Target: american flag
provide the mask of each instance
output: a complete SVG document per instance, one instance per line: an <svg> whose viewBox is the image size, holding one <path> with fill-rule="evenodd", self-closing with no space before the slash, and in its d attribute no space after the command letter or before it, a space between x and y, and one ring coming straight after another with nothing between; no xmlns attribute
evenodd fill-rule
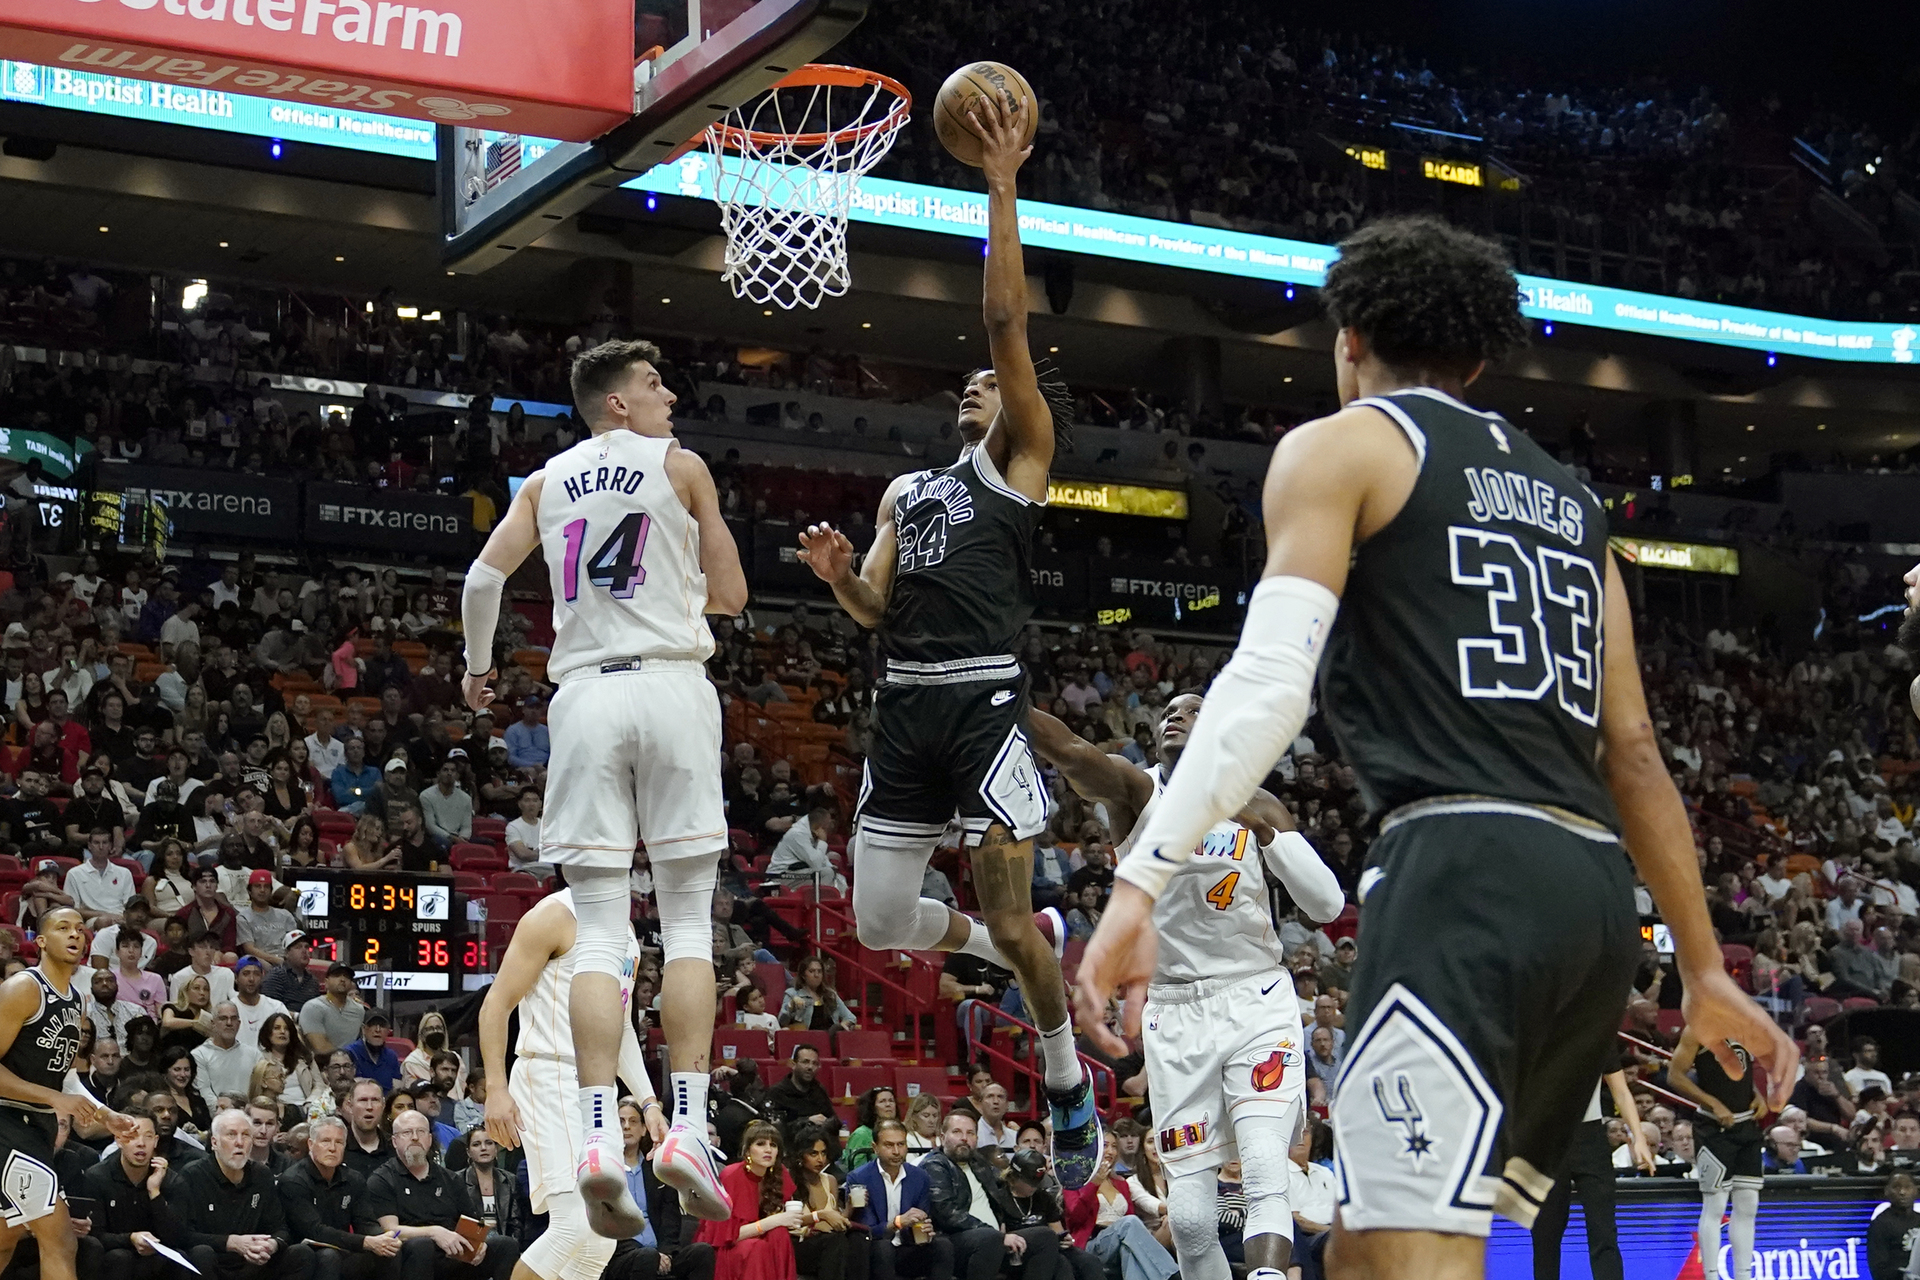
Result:
<svg viewBox="0 0 1920 1280"><path fill-rule="evenodd" d="M522 143L519 135L507 135L487 146L486 188L491 191L520 170L522 160Z"/></svg>

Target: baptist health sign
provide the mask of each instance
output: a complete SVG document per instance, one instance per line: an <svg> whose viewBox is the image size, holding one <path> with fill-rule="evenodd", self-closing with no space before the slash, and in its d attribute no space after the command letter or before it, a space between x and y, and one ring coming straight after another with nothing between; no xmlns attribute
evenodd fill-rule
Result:
<svg viewBox="0 0 1920 1280"><path fill-rule="evenodd" d="M386 116L7 61L0 63L0 99L427 160L436 159L436 133L427 125ZM1920 332L1908 325L1830 321L1522 275L1522 310L1535 319L1824 359L1901 364L1913 364ZM1019 203L1023 241L1032 246L1287 284L1319 286L1337 251L1327 245L1023 200ZM851 219L871 224L984 239L987 219L985 195L868 177L852 194ZM713 199L716 161L698 150L631 181L627 186L650 192ZM521 165L531 166L553 143L528 137Z"/></svg>
<svg viewBox="0 0 1920 1280"><path fill-rule="evenodd" d="M431 125L380 115L86 72L8 60L0 62L0 99L115 116L126 119L197 126L245 135L368 151L432 161L436 154L436 132Z"/></svg>

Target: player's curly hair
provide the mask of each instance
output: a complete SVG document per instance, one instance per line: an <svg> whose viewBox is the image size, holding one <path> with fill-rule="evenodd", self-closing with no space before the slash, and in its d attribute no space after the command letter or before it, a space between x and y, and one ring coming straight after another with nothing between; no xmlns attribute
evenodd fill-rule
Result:
<svg viewBox="0 0 1920 1280"><path fill-rule="evenodd" d="M1519 284L1499 244L1426 215L1377 220L1343 240L1322 288L1323 304L1336 325L1361 332L1380 359L1391 366L1467 374L1483 361L1496 360L1526 340L1528 328L1519 310Z"/></svg>
<svg viewBox="0 0 1920 1280"><path fill-rule="evenodd" d="M1048 407L1054 430L1056 453L1069 453L1075 450L1073 427L1077 411L1073 393L1055 363L1050 358L1042 357L1034 366L1038 388ZM992 371L990 367L984 366L970 372L964 382L969 383L980 374Z"/></svg>

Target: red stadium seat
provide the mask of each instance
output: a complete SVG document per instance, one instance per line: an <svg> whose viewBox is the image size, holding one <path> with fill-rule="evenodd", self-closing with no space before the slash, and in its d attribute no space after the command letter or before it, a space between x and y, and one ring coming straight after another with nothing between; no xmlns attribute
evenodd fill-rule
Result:
<svg viewBox="0 0 1920 1280"><path fill-rule="evenodd" d="M898 1066L893 1069L893 1084L903 1109L909 1099L923 1092L929 1092L943 1099L949 1095L949 1077L945 1068L920 1066L914 1067Z"/></svg>
<svg viewBox="0 0 1920 1280"><path fill-rule="evenodd" d="M715 1062L732 1062L739 1059L771 1059L774 1055L771 1035L763 1030L735 1027L721 1027L714 1030L712 1042L712 1057Z"/></svg>
<svg viewBox="0 0 1920 1280"><path fill-rule="evenodd" d="M454 874L455 888L459 892L471 895L484 894L488 888L486 878L478 873L466 871L456 871Z"/></svg>
<svg viewBox="0 0 1920 1280"><path fill-rule="evenodd" d="M1842 1009L1847 1012L1871 1010L1880 1008L1879 1002L1873 997L1847 997L1842 1003Z"/></svg>
<svg viewBox="0 0 1920 1280"><path fill-rule="evenodd" d="M1842 1009L1840 1003L1832 999L1821 996L1809 996L1805 999L1803 1008L1806 1019L1809 1023L1822 1023L1838 1015Z"/></svg>
<svg viewBox="0 0 1920 1280"><path fill-rule="evenodd" d="M1661 1009L1656 1016L1656 1026L1661 1035L1670 1039L1677 1038L1686 1025L1684 1013L1680 1010Z"/></svg>
<svg viewBox="0 0 1920 1280"><path fill-rule="evenodd" d="M489 893L483 899L489 925L499 922L517 922L525 913L527 907L524 899L517 895L509 894Z"/></svg>
<svg viewBox="0 0 1920 1280"><path fill-rule="evenodd" d="M883 1030L841 1030L834 1034L836 1054L841 1060L857 1063L868 1063L889 1061L896 1057L890 1033Z"/></svg>
<svg viewBox="0 0 1920 1280"><path fill-rule="evenodd" d="M777 1014L786 989L787 977L785 968L777 962L760 962L755 964L755 983L765 994L769 1011Z"/></svg>
<svg viewBox="0 0 1920 1280"><path fill-rule="evenodd" d="M475 816L472 820L472 835L475 842L489 843L504 847L504 841L507 824L505 820L494 817Z"/></svg>
<svg viewBox="0 0 1920 1280"><path fill-rule="evenodd" d="M491 846L469 843L454 844L450 852L449 861L453 870L487 873L503 872L509 869L507 859Z"/></svg>
<svg viewBox="0 0 1920 1280"><path fill-rule="evenodd" d="M762 1087L769 1088L787 1078L791 1071L790 1063L777 1059L755 1059Z"/></svg>
<svg viewBox="0 0 1920 1280"><path fill-rule="evenodd" d="M827 1031L804 1031L782 1030L775 1035L775 1055L782 1060L790 1060L801 1045L812 1046L824 1059L831 1055L830 1037Z"/></svg>
<svg viewBox="0 0 1920 1280"><path fill-rule="evenodd" d="M891 1085L893 1077L893 1068L874 1066L853 1066L839 1065L828 1069L829 1082L827 1086L830 1096L837 1099L856 1098L871 1088Z"/></svg>

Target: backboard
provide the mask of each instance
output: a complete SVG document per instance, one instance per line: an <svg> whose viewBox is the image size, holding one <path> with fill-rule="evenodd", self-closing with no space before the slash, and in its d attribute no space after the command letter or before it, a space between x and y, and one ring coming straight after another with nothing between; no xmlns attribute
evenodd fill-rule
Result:
<svg viewBox="0 0 1920 1280"><path fill-rule="evenodd" d="M728 111L760 95L789 72L836 44L864 18L870 0L635 0L634 117L592 143L567 143L458 125L438 129L439 194L443 219L442 257L449 271L481 272L537 240L559 222L666 159Z"/></svg>

